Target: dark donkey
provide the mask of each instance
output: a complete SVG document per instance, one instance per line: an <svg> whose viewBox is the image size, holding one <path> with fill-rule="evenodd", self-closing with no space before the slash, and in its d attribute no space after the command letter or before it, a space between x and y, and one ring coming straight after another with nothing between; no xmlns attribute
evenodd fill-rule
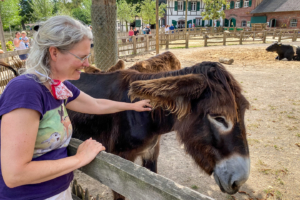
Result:
<svg viewBox="0 0 300 200"><path fill-rule="evenodd" d="M131 161L135 160L138 156L142 156L143 166L157 173L157 160L159 152L159 139L162 134L172 131L176 131L179 139L184 145L187 153L191 155L195 162L209 175L213 174L216 182L222 191L231 194L236 193L240 187L249 178L250 166L249 153L244 122L244 115L249 103L241 93L241 89L238 83L233 77L220 63L210 62L204 62L181 70L151 74L145 74L135 71L127 70L104 74L82 74L78 81L70 81L84 92L96 98L104 98L126 102L136 98L149 99L155 108L152 112L146 112L140 113L132 111L128 111L107 115L90 115L69 111L74 130L73 137L84 140L91 137L102 143L108 151ZM114 193L114 199L125 199L121 195Z"/></svg>

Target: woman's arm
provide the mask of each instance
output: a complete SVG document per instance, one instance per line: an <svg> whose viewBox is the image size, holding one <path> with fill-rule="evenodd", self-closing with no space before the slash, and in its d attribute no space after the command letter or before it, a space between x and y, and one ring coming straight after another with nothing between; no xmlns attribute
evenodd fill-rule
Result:
<svg viewBox="0 0 300 200"><path fill-rule="evenodd" d="M151 111L151 109L150 100L144 100L134 103L130 103L120 102L104 99L96 99L88 95L81 91L78 97L74 100L72 102L68 103L66 107L71 110L78 112L92 114L107 114L114 113L127 110L133 110L141 112L142 111Z"/></svg>
<svg viewBox="0 0 300 200"><path fill-rule="evenodd" d="M39 183L47 181L68 173L91 162L100 151L105 149L102 145L94 140L89 139L80 145L75 156L65 158L57 160L41 161L31 161L33 156L34 148L41 114L34 110L22 108L20 108L3 115L1 123L1 163L3 179L6 185L11 188L23 185Z"/></svg>

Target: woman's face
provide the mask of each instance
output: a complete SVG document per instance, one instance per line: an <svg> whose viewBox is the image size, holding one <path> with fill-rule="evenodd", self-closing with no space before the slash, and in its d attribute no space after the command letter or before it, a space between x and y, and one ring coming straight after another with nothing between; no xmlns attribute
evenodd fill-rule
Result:
<svg viewBox="0 0 300 200"><path fill-rule="evenodd" d="M16 35L16 38L18 38L20 37L20 33L18 33L20 32L16 33L15 37Z"/></svg>
<svg viewBox="0 0 300 200"><path fill-rule="evenodd" d="M80 42L78 43L68 52L63 53L59 51L57 51L55 60L52 59L50 63L51 67L51 76L53 79L57 79L62 81L69 80L79 80L81 71L84 67L88 67L89 65L88 59L85 59L83 62L79 59L80 58L84 58L90 54L90 50L91 42L89 39L85 38ZM78 58L77 57L76 56L80 57ZM51 55L51 50L50 53Z"/></svg>

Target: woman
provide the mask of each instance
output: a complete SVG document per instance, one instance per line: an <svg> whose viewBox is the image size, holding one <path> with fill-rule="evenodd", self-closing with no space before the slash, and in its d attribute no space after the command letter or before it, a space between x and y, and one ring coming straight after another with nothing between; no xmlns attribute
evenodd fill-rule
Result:
<svg viewBox="0 0 300 200"><path fill-rule="evenodd" d="M91 162L99 152L106 149L101 144L92 139L87 140L80 145L75 156L67 157L66 148L71 138L72 129L66 108L79 112L93 114L108 114L126 110L145 111L151 111L149 100L144 100L134 103L125 103L102 99L95 99L79 90L66 80L76 80L80 78L80 71L84 68L89 66L88 60L92 36L90 29L71 17L63 16L55 16L43 23L35 34L31 52L27 61L27 69L22 75L10 81L0 99L1 133L0 199L45 199L49 200L60 199L72 200L69 185L73 178L73 171Z"/></svg>
<svg viewBox="0 0 300 200"><path fill-rule="evenodd" d="M14 45L16 50L22 50L26 49L26 46L24 42L20 36L21 36L20 32L16 32L15 35L15 37L13 41ZM23 55L19 55L19 58L22 60L26 60L28 56L28 54L21 54Z"/></svg>
<svg viewBox="0 0 300 200"><path fill-rule="evenodd" d="M169 27L170 26L166 25L165 30L165 34L169 34Z"/></svg>

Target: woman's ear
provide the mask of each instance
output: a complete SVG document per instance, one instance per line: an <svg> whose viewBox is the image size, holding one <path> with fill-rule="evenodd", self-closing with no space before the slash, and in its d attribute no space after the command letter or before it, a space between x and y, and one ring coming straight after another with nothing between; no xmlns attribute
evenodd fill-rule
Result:
<svg viewBox="0 0 300 200"><path fill-rule="evenodd" d="M54 61L58 61L57 60L58 49L55 47L50 47L49 50L50 55L52 60Z"/></svg>

